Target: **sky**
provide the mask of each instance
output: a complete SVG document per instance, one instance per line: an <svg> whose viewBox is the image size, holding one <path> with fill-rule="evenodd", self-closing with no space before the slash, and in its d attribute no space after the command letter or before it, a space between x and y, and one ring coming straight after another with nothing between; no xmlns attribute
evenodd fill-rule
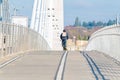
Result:
<svg viewBox="0 0 120 80"><path fill-rule="evenodd" d="M118 13L119 15L120 13L120 0L64 0L64 24L65 26L69 25L73 25L76 17L79 17L79 19L81 22L86 21L91 21L95 20L96 21L108 21L110 19L115 19ZM17 14L20 15L24 15L29 17L29 21L30 20L32 12L33 2L35 1L31 0L8 0L10 1L10 5L11 13L12 11L15 7L18 9ZM13 14L13 13L10 14L14 15Z"/></svg>

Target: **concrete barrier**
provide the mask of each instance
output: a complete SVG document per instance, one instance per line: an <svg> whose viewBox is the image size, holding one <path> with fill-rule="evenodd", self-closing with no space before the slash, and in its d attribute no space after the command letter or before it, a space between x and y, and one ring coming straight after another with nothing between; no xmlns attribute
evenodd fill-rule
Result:
<svg viewBox="0 0 120 80"><path fill-rule="evenodd" d="M108 26L99 30L92 34L90 38L87 46L85 50L89 51L94 50L96 50L107 54L108 55L109 55L114 58L120 61L120 26L112 25L113 26Z"/></svg>

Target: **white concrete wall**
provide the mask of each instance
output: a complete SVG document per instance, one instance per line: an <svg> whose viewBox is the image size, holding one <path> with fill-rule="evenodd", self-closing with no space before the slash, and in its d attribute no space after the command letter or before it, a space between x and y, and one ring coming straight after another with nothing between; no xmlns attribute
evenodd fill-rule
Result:
<svg viewBox="0 0 120 80"><path fill-rule="evenodd" d="M109 26L101 29L92 34L92 35L88 43L88 47L87 45L86 50L90 51L91 50L96 50L102 52L103 52L120 61L120 26L118 26L112 25L114 26Z"/></svg>

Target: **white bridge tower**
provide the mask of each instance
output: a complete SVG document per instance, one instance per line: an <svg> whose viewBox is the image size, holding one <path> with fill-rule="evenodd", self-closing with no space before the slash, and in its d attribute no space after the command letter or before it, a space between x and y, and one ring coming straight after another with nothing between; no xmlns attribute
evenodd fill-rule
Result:
<svg viewBox="0 0 120 80"><path fill-rule="evenodd" d="M60 35L64 27L63 22L64 22L63 19L63 0L34 0L34 3L32 16L31 25L30 27L41 34L46 40L51 48L51 50L59 50L63 49L61 47Z"/></svg>

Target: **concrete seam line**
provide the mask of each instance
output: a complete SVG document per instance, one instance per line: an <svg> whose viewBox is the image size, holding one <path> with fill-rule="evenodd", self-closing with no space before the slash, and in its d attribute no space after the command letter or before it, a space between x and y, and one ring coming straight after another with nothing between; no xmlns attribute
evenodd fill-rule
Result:
<svg viewBox="0 0 120 80"><path fill-rule="evenodd" d="M16 57L10 60L5 62L0 65L0 69L7 65L11 63L17 59L21 57L19 56Z"/></svg>
<svg viewBox="0 0 120 80"><path fill-rule="evenodd" d="M105 80L105 77L104 76L99 69L99 68L92 58L87 54L88 53L83 52L84 57L85 57L89 64L93 73L96 78L96 80L103 79L101 80Z"/></svg>
<svg viewBox="0 0 120 80"><path fill-rule="evenodd" d="M58 67L55 75L54 80L56 80L57 75L59 70L59 68L61 64L62 59L65 53L63 53L60 59Z"/></svg>
<svg viewBox="0 0 120 80"><path fill-rule="evenodd" d="M61 80L64 80L64 76L66 64L67 63L68 51L65 58L64 65L62 75L62 76Z"/></svg>
<svg viewBox="0 0 120 80"><path fill-rule="evenodd" d="M93 74L96 79L97 80L98 80L98 77L94 70L94 69L91 62L90 62L88 58L85 54L86 53L82 53L85 58L87 61L90 67Z"/></svg>
<svg viewBox="0 0 120 80"><path fill-rule="evenodd" d="M99 68L95 62L93 60L88 54L86 54L90 60L91 60L95 67L97 71L102 78L104 80L105 80L105 77L104 76L99 69Z"/></svg>
<svg viewBox="0 0 120 80"><path fill-rule="evenodd" d="M60 65L59 65L57 73L55 77L55 80L62 80L63 76L64 71L63 73L65 67L65 63L67 56L68 52L66 51L63 55L60 62Z"/></svg>

